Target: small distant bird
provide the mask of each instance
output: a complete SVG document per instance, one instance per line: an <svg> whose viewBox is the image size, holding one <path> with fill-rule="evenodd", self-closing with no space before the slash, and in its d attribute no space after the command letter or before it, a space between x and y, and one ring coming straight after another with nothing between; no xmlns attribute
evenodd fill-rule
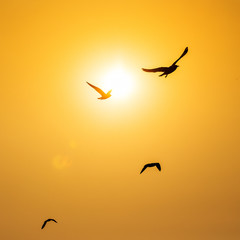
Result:
<svg viewBox="0 0 240 240"><path fill-rule="evenodd" d="M44 228L47 222L52 221L56 222L56 223L58 222L54 219L48 219L46 220L45 220L41 228L42 230Z"/></svg>
<svg viewBox="0 0 240 240"><path fill-rule="evenodd" d="M108 98L111 97L111 94L110 94L112 90L108 91L107 94L105 93L99 88L87 82L90 86L96 90L101 96L100 98L97 98L103 100Z"/></svg>
<svg viewBox="0 0 240 240"><path fill-rule="evenodd" d="M179 66L175 64L184 56L185 56L188 51L188 47L186 47L184 51L180 57L169 67L161 67L152 69L148 69L142 68L143 71L148 72L163 72L163 74L159 75L159 77L165 75L165 79L168 75L169 74L175 71Z"/></svg>
<svg viewBox="0 0 240 240"><path fill-rule="evenodd" d="M144 165L144 166L142 170L141 169L140 175L146 168L150 167L152 167L156 166L157 167L159 171L161 171L161 167L159 163L151 163Z"/></svg>

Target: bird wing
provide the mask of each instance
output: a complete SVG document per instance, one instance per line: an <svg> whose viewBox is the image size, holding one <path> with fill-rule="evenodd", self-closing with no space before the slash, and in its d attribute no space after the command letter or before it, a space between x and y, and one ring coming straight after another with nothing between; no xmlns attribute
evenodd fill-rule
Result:
<svg viewBox="0 0 240 240"><path fill-rule="evenodd" d="M46 220L45 220L41 228L42 230L44 228L47 222L52 221L56 222L56 223L58 222L54 219L48 219Z"/></svg>
<svg viewBox="0 0 240 240"><path fill-rule="evenodd" d="M48 219L48 221L53 221L57 223L58 222L54 219Z"/></svg>
<svg viewBox="0 0 240 240"><path fill-rule="evenodd" d="M182 54L172 65L174 65L184 56L185 56L188 51L188 47L187 46Z"/></svg>
<svg viewBox="0 0 240 240"><path fill-rule="evenodd" d="M149 69L142 68L143 71L148 72L164 72L169 68L167 67L161 67L157 68Z"/></svg>
<svg viewBox="0 0 240 240"><path fill-rule="evenodd" d="M159 171L161 171L161 167L159 163L156 163L156 167L157 167Z"/></svg>
<svg viewBox="0 0 240 240"><path fill-rule="evenodd" d="M42 230L44 228L48 220L44 221L44 222L41 228Z"/></svg>
<svg viewBox="0 0 240 240"><path fill-rule="evenodd" d="M140 174L149 166L145 165L141 171Z"/></svg>
<svg viewBox="0 0 240 240"><path fill-rule="evenodd" d="M91 87L95 89L98 93L102 95L102 96L106 94L99 88L87 82Z"/></svg>

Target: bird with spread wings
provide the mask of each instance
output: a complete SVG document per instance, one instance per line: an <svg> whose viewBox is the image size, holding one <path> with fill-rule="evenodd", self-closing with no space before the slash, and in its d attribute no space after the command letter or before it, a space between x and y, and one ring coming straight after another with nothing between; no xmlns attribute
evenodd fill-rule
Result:
<svg viewBox="0 0 240 240"><path fill-rule="evenodd" d="M89 85L98 92L101 96L101 97L97 99L103 100L108 98L111 97L111 91L113 90L108 91L107 93L103 92L104 91L99 88L87 82L88 86Z"/></svg>
<svg viewBox="0 0 240 240"><path fill-rule="evenodd" d="M155 167L156 166L157 167L159 171L161 171L161 167L159 163L151 163L144 165L144 166L140 173L141 174L146 168L151 167Z"/></svg>
<svg viewBox="0 0 240 240"><path fill-rule="evenodd" d="M45 220L41 228L42 230L44 228L47 223L47 222L52 221L56 222L56 223L58 222L54 219L49 219Z"/></svg>
<svg viewBox="0 0 240 240"><path fill-rule="evenodd" d="M179 66L175 64L184 56L185 56L188 51L188 47L187 46L182 54L171 66L167 67L162 67L150 69L142 68L143 71L148 72L163 72L160 76L166 75L165 76L165 78L171 73L175 71Z"/></svg>

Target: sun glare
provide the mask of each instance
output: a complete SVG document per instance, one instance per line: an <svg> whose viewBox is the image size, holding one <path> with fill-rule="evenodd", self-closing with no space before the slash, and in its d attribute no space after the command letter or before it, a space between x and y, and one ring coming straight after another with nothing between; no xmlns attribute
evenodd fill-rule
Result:
<svg viewBox="0 0 240 240"><path fill-rule="evenodd" d="M110 69L107 73L103 75L102 81L104 89L106 89L108 91L112 89L112 90L111 94L113 98L117 98L120 99L125 98L130 96L133 89L133 80L132 76L123 66L119 65L117 65Z"/></svg>

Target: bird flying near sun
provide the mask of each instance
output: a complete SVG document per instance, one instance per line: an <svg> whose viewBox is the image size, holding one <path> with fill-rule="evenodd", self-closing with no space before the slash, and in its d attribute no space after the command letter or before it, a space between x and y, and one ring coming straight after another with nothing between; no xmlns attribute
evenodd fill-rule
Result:
<svg viewBox="0 0 240 240"><path fill-rule="evenodd" d="M175 71L179 66L175 64L184 56L185 56L188 51L188 47L187 46L182 54L171 66L167 67L161 67L152 69L148 69L142 68L143 71L148 72L164 72L160 75L159 76L159 77L165 75L165 79L168 75L169 74Z"/></svg>
<svg viewBox="0 0 240 240"><path fill-rule="evenodd" d="M41 228L42 230L44 228L47 222L52 221L56 222L56 223L58 222L54 219L48 219L46 220L45 220Z"/></svg>
<svg viewBox="0 0 240 240"><path fill-rule="evenodd" d="M87 82L90 86L96 90L101 96L101 97L97 99L103 100L108 98L111 97L111 91L113 90L111 90L106 93L104 92L99 88Z"/></svg>
<svg viewBox="0 0 240 240"><path fill-rule="evenodd" d="M151 163L144 165L144 166L140 173L141 174L146 168L151 167L155 167L156 166L157 167L159 171L161 171L161 167L159 163Z"/></svg>

